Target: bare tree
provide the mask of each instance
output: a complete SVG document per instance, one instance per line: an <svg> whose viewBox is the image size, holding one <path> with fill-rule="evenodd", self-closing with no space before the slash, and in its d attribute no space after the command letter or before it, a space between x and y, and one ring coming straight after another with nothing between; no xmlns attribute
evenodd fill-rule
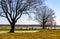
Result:
<svg viewBox="0 0 60 39"><path fill-rule="evenodd" d="M54 25L55 19L53 19L57 16L52 17L51 15L49 19L51 19L46 23L50 26L47 26L49 29L50 27L51 31Z"/></svg>
<svg viewBox="0 0 60 39"><path fill-rule="evenodd" d="M35 14L35 19L38 20L38 21L42 26L44 30L46 26L45 25L49 22L53 20L50 20L54 18L54 14L55 14L54 10L51 9L44 5L45 6L41 6L37 8L36 9L37 12Z"/></svg>
<svg viewBox="0 0 60 39"><path fill-rule="evenodd" d="M53 24L54 27L54 31L56 27L56 21L54 21L54 26Z"/></svg>
<svg viewBox="0 0 60 39"><path fill-rule="evenodd" d="M2 17L5 17L7 19L11 26L11 28L10 32L14 32L15 25L17 21L22 15L24 13L28 10L34 5L38 3L41 5L43 2L43 0L0 0L0 7L1 9L0 10L2 10L0 13L1 18Z"/></svg>

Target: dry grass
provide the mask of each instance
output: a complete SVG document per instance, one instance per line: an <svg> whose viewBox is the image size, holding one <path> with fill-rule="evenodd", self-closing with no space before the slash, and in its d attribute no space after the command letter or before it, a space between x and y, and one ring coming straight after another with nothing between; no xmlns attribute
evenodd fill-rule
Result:
<svg viewBox="0 0 60 39"><path fill-rule="evenodd" d="M60 39L60 30L40 30L39 32L31 33L4 33L0 34L0 39Z"/></svg>

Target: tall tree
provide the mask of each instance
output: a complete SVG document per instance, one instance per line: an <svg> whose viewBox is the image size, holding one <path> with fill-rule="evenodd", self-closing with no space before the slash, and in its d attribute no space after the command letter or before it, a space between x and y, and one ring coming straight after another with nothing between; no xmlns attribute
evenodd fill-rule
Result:
<svg viewBox="0 0 60 39"><path fill-rule="evenodd" d="M52 21L53 18L54 20L54 14L55 14L54 10L51 9L44 5L45 6L41 6L37 8L36 9L37 12L35 14L35 19L38 20L38 21L42 26L44 30L46 26L45 26L47 23Z"/></svg>
<svg viewBox="0 0 60 39"><path fill-rule="evenodd" d="M28 10L34 5L38 4L39 2L40 6L43 2L43 0L0 0L0 10L3 10L1 11L0 11L0 15L1 17L5 17L7 19L11 26L11 28L10 32L14 32L15 25L17 21L22 15L24 13Z"/></svg>

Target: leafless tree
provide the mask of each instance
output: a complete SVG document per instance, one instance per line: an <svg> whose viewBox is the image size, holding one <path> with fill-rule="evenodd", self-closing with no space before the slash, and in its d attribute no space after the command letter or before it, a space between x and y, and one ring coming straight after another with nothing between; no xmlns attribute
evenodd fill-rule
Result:
<svg viewBox="0 0 60 39"><path fill-rule="evenodd" d="M9 22L11 26L11 28L10 32L14 32L15 25L17 21L22 15L24 13L32 7L32 6L37 4L38 3L41 5L43 2L43 0L0 0L0 10L3 10L1 11L0 11L0 15L1 17L5 17Z"/></svg>
<svg viewBox="0 0 60 39"><path fill-rule="evenodd" d="M54 25L55 25L54 21L55 23L55 19L53 19L57 16L51 17L53 16L50 16L50 20L48 21L48 25L51 25L46 27L48 27L52 30Z"/></svg>
<svg viewBox="0 0 60 39"><path fill-rule="evenodd" d="M56 21L54 21L54 31L56 27Z"/></svg>
<svg viewBox="0 0 60 39"><path fill-rule="evenodd" d="M53 10L49 8L45 5L44 5L42 6L41 6L37 8L36 9L37 12L35 14L35 19L38 20L38 21L42 26L44 30L46 26L44 25L49 24L47 23L53 21L54 15L55 14L54 10Z"/></svg>

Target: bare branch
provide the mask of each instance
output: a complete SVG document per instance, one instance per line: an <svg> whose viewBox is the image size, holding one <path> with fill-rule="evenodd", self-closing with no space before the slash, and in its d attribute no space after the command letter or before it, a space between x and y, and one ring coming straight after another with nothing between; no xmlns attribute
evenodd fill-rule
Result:
<svg viewBox="0 0 60 39"><path fill-rule="evenodd" d="M22 16L22 12L16 19L16 21Z"/></svg>
<svg viewBox="0 0 60 39"><path fill-rule="evenodd" d="M0 15L1 17L5 17L6 19L6 16Z"/></svg>
<svg viewBox="0 0 60 39"><path fill-rule="evenodd" d="M14 32L14 31L12 31L12 30L14 30L15 24L17 21L21 17L24 11L26 11L29 10L31 6L33 6L34 4L37 4L37 2L38 0L35 1L35 0L0 0L1 5L0 6L1 6L1 10L3 10L4 13L1 14L0 16L5 17L9 21L10 24L12 29L11 29L11 32ZM3 15L4 14L4 15Z"/></svg>
<svg viewBox="0 0 60 39"><path fill-rule="evenodd" d="M44 30L45 26L45 25L49 25L46 23L53 21L54 20L53 16L54 17L53 15L56 13L53 12L55 11L45 6L41 6L43 7L38 8L38 12L37 10L38 13L35 13L35 19L44 26L42 26ZM40 9L41 10L39 10L39 9Z"/></svg>

